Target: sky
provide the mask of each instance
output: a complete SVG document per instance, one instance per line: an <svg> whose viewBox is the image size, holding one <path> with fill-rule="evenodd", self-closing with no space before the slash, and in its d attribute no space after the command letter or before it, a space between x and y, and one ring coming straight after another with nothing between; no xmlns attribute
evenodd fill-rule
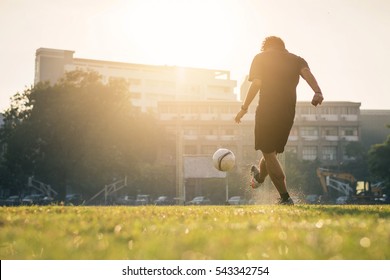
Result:
<svg viewBox="0 0 390 280"><path fill-rule="evenodd" d="M75 51L74 57L132 63L204 68L230 71L232 79L237 81L236 93L248 72L253 58L260 50L261 43L266 36L275 35L283 39L289 51L305 58L318 81L326 101L348 101L361 103L361 109L379 109L390 110L390 31L390 1L384 0L173 0L0 0L0 111L8 108L13 95L33 85L34 78L35 52L38 48L55 48ZM298 100L311 100L313 92L302 79L298 87Z"/></svg>

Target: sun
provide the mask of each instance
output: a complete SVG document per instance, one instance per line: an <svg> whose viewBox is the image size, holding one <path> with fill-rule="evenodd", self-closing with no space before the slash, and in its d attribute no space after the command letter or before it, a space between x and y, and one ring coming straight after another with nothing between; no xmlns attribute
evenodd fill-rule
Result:
<svg viewBox="0 0 390 280"><path fill-rule="evenodd" d="M175 0L149 0L145 1L127 1L124 7L111 16L111 21L115 21L118 28L113 28L110 32L117 32L116 36L121 38L123 43L146 59L148 63L183 66L206 67L212 67L220 64L226 56L230 53L236 39L231 35L235 25L230 21L233 12L230 5L221 0L215 1L191 0L187 1Z"/></svg>

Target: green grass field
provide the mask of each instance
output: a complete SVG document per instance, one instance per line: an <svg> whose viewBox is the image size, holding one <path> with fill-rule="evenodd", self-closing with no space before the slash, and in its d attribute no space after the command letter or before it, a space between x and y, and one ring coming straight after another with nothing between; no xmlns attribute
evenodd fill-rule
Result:
<svg viewBox="0 0 390 280"><path fill-rule="evenodd" d="M132 207L83 207L56 206L0 207L0 259L54 259L58 260L69 259L107 260L134 259L148 260L153 259L163 260L168 259L207 259L222 260L269 259L273 260L286 259L360 259L364 260L379 259L390 259L390 205L352 206L330 206L308 205L284 206L259 205L255 206L180 206L160 207L154 206Z"/></svg>

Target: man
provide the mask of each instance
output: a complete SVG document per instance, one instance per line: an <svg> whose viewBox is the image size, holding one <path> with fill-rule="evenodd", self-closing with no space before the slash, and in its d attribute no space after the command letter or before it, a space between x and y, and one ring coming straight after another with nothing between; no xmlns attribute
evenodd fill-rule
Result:
<svg viewBox="0 0 390 280"><path fill-rule="evenodd" d="M298 84L300 76L304 78L308 84L314 91L314 95L311 103L315 106L322 103L323 97L319 86L315 78L311 72L306 61L302 58L287 51L283 40L274 36L265 38L263 42L261 52L253 58L248 81L252 82L240 111L235 118L236 123L240 123L242 118L247 112L249 106L259 91L260 93L259 103L256 110L255 127L255 149L261 151L263 155L259 163L259 168L255 166L251 167L252 179L252 188L258 188L264 181L268 174L280 195L279 204L293 205L294 204L288 193L286 185L286 178L281 165L277 158L277 154L283 152L294 120L296 101L296 88Z"/></svg>

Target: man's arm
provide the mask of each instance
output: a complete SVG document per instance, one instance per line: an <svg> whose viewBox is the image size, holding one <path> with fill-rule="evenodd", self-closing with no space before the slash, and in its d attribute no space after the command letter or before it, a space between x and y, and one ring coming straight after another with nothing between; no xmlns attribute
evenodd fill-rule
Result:
<svg viewBox="0 0 390 280"><path fill-rule="evenodd" d="M261 87L261 80L259 79L254 79L251 84L243 104L241 107L241 109L238 113L235 118L236 123L240 123L241 118L247 113L249 106L257 94Z"/></svg>
<svg viewBox="0 0 390 280"><path fill-rule="evenodd" d="M259 79L254 79L251 84L246 97L242 106L247 109L259 91L261 87L261 80Z"/></svg>
<svg viewBox="0 0 390 280"><path fill-rule="evenodd" d="M322 103L323 99L323 96L320 88L314 76L308 67L303 67L305 68L302 68L300 73L303 79L304 78L308 84L312 89L315 93L312 100L312 105L317 106L317 105Z"/></svg>

